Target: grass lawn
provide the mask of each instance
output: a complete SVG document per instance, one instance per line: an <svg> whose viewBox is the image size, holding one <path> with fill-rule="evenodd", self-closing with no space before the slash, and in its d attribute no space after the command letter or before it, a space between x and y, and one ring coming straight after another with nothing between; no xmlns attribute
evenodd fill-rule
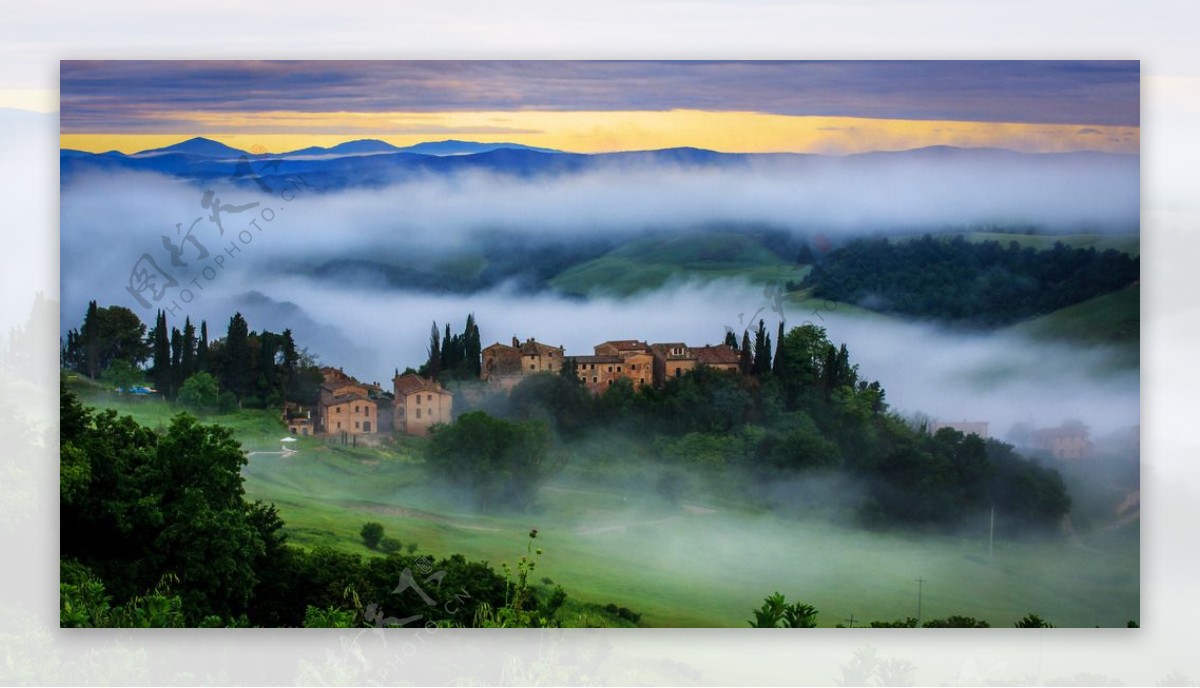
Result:
<svg viewBox="0 0 1200 688"><path fill-rule="evenodd" d="M420 460L424 439L402 438L387 447L347 447L305 437L290 445L295 454L277 454L285 429L273 412L248 410L203 419L230 427L251 452L243 474L248 498L276 503L291 542L301 547L329 546L364 556L379 556L364 546L358 533L366 520L382 522L386 534L436 557L457 553L498 566L524 554L529 528L539 528L538 545L544 549L535 577L548 577L567 590L574 609L612 603L642 613L642 626L745 626L753 608L774 590L817 607L821 626L864 620L889 620L915 615L916 578L924 578L922 607L924 619L963 613L1005 627L1032 611L1060 626L1122 626L1139 615L1139 572L1137 523L1129 531L1069 544L1061 542L997 543L993 558L987 555L986 526L964 538L873 533L782 517L729 502L696 498L696 503L666 504L634 489L605 488L573 465L542 489L531 513L476 514L459 493L431 487ZM85 383L75 382L90 404L113 408L151 427L165 427L177 411L162 400L129 401Z"/></svg>

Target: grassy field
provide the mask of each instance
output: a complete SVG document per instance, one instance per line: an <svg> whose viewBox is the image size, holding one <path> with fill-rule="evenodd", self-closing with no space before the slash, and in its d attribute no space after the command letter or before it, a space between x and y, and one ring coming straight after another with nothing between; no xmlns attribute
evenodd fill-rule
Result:
<svg viewBox="0 0 1200 688"><path fill-rule="evenodd" d="M268 411L247 411L204 418L231 427L251 452L244 473L247 497L276 503L292 543L305 547L326 545L365 556L378 556L362 545L358 530L368 519L383 523L387 534L437 557L459 552L472 559L513 562L524 550L528 529L537 526L544 553L537 572L566 587L573 605L614 603L642 613L643 626L744 626L761 599L775 590L818 607L821 625L832 626L849 619L886 620L915 615L916 578L924 578L922 616L927 619L959 613L989 620L994 625L1009 625L1031 611L1061 626L1119 626L1138 617L1139 570L1137 528L1068 544L1057 542L999 543L989 558L984 524L966 537L877 534L781 517L742 505L700 498L671 506L634 489L607 488L572 465L542 490L530 514L477 514L454 492L431 488L421 464L423 440L408 437L382 448L335 446L307 437L291 445L296 453L279 453L283 425ZM84 389L89 403L117 409L152 427L165 427L176 411L163 401L125 401L100 390Z"/></svg>
<svg viewBox="0 0 1200 688"><path fill-rule="evenodd" d="M1006 247L1010 241L1015 241L1022 247L1032 247L1040 250L1052 248L1057 241L1070 248L1094 248L1098 251L1103 251L1111 248L1136 257L1140 255L1140 235L1136 233L1122 234L1083 234L1061 235L1035 235L991 232L972 232L964 235L968 241L979 243L986 241L997 241Z"/></svg>
<svg viewBox="0 0 1200 688"><path fill-rule="evenodd" d="M808 267L798 267L783 260L751 238L740 234L714 233L675 237L656 237L633 241L598 258L570 268L553 278L549 284L560 292L579 295L603 294L625 296L658 288L672 280L708 280L738 278L757 284L775 281L782 285L789 280L800 281L808 271Z"/></svg>
<svg viewBox="0 0 1200 688"><path fill-rule="evenodd" d="M1121 365L1127 367L1138 367L1140 352L1140 284L1135 284L1119 291L1097 297L1008 328L1012 333L1040 339L1072 342L1087 345L1110 345L1118 351Z"/></svg>

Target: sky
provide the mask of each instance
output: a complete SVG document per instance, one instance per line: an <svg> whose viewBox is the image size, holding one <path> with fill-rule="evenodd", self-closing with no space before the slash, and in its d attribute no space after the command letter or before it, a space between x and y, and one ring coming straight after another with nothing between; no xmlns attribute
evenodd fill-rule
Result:
<svg viewBox="0 0 1200 688"><path fill-rule="evenodd" d="M1091 150L1137 154L1140 144L1140 64L1135 61L1048 62L1044 61L768 62L419 61L415 62L61 61L61 146L80 150L136 152L203 135L239 148L278 152L372 137L400 145L451 138L490 142L505 141L585 153L690 146L728 152L807 152L839 154L940 145L1006 148L1031 152Z"/></svg>

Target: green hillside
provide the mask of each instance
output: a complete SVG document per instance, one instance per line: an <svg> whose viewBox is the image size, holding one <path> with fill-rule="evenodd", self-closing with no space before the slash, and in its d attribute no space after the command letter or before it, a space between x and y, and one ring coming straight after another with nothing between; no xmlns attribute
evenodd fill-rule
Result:
<svg viewBox="0 0 1200 688"><path fill-rule="evenodd" d="M1140 235L1136 233L1124 234L1085 234L1063 235L1039 235L991 232L971 232L963 235L968 242L979 243L990 240L1006 245L1011 241L1015 241L1022 247L1032 247L1039 250L1052 248L1055 242L1060 242L1071 248L1094 248L1098 251L1114 249L1135 257L1140 255Z"/></svg>
<svg viewBox="0 0 1200 688"><path fill-rule="evenodd" d="M646 238L629 243L611 251L598 258L570 267L550 280L549 285L560 292L578 295L605 295L626 296L661 287L670 280L709 280L727 278L742 278L753 283L797 281L803 278L808 268L800 268L782 259L749 236L731 233L709 233L696 235Z"/></svg>
<svg viewBox="0 0 1200 688"><path fill-rule="evenodd" d="M1140 330L1140 284L1135 284L1118 291L1093 298L1011 327L1011 332L1040 338L1063 340L1082 343L1115 345L1130 350L1136 362Z"/></svg>

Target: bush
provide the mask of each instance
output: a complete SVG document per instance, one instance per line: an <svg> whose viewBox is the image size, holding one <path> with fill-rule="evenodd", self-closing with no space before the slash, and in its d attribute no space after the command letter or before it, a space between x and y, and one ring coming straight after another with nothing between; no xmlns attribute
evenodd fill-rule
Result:
<svg viewBox="0 0 1200 688"><path fill-rule="evenodd" d="M231 413L238 410L238 401L236 396L230 391L224 391L219 394L217 404L219 413Z"/></svg>
<svg viewBox="0 0 1200 688"><path fill-rule="evenodd" d="M186 408L197 411L210 411L218 406L219 391L217 381L213 376L205 372L199 372L189 377L182 386L178 395L178 403Z"/></svg>
<svg viewBox="0 0 1200 688"><path fill-rule="evenodd" d="M385 553L393 553L398 552L402 549L403 545L399 540L391 537L383 537L379 542L378 548Z"/></svg>
<svg viewBox="0 0 1200 688"><path fill-rule="evenodd" d="M384 529L383 525L377 522L366 522L363 526L360 532L362 539L368 548L374 549L379 545L384 533Z"/></svg>

